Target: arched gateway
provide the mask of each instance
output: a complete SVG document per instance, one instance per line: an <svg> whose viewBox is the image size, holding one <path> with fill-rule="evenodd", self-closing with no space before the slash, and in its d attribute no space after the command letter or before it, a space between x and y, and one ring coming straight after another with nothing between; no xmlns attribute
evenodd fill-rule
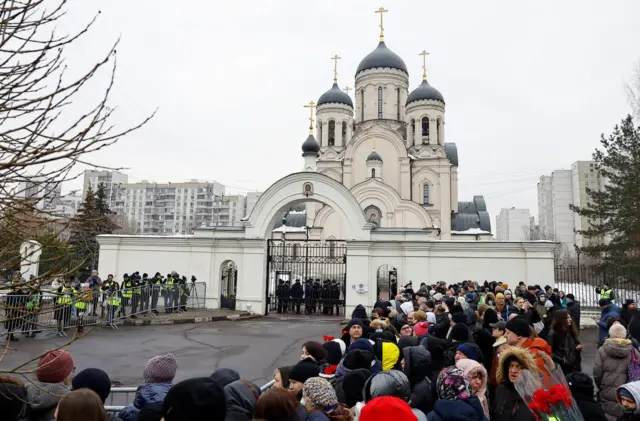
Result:
<svg viewBox="0 0 640 421"><path fill-rule="evenodd" d="M246 240L266 239L266 248L264 268L265 314L270 312L306 314L343 315L347 292L347 246L346 241L369 241L374 224L367 222L356 198L341 184L327 176L313 172L293 173L277 181L261 195L251 214L244 222ZM316 202L330 207L342 217L345 237L340 242L333 239L309 240L308 230L312 227L304 227L305 234L287 236L286 227L282 228L280 234L272 237L274 227L281 212L298 204Z"/></svg>

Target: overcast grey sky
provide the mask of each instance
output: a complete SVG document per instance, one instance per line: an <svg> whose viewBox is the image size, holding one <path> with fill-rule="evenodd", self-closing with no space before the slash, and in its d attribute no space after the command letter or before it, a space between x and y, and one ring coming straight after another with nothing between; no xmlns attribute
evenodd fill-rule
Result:
<svg viewBox="0 0 640 421"><path fill-rule="evenodd" d="M108 166L129 167L130 180L181 181L194 178L214 180L241 190L263 190L280 177L302 168L300 145L307 136L308 114L303 105L317 98L332 85L332 54L343 56L339 64L339 85L353 87L354 72L360 60L378 45L378 16L372 12L382 4L364 0L251 0L247 1L159 0L71 0L68 18L60 29L72 29L89 20L98 9L102 12L94 29L68 52L68 66L79 71L90 65L120 36L117 79L111 102L120 108L115 123L125 126L158 109L158 115L146 127L94 156L92 161ZM591 0L517 2L468 0L442 1L384 0L386 45L404 59L410 71L411 90L421 82L421 49L429 50L429 82L443 93L446 101L446 141L457 143L460 162L459 200L470 200L474 194L484 194L493 220L502 207L527 207L537 216L536 184L539 176L590 158L602 132L608 133L629 111L623 87L640 59L640 0L595 1Z"/></svg>

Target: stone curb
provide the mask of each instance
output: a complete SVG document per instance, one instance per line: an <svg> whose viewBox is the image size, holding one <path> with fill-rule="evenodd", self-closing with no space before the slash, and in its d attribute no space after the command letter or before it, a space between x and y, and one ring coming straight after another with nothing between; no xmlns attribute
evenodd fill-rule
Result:
<svg viewBox="0 0 640 421"><path fill-rule="evenodd" d="M243 312L243 313L225 316L197 317L176 319L172 320L152 318L142 319L126 319L116 324L120 326L137 326L160 325L168 325L187 324L209 322L226 321L224 320L235 321L240 321L254 319L263 317L262 315Z"/></svg>

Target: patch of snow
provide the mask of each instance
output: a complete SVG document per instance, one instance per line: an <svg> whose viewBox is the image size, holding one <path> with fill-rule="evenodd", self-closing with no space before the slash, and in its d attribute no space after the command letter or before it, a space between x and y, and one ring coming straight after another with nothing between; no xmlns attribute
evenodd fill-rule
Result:
<svg viewBox="0 0 640 421"><path fill-rule="evenodd" d="M306 227L289 227L285 225L283 225L273 230L273 232L283 232L283 231L288 233L297 232L304 232L306 231Z"/></svg>
<svg viewBox="0 0 640 421"><path fill-rule="evenodd" d="M306 214L306 209L301 211L292 210L287 213L291 214Z"/></svg>
<svg viewBox="0 0 640 421"><path fill-rule="evenodd" d="M408 157L411 159L416 160L418 159L414 156L410 154L408 154Z"/></svg>
<svg viewBox="0 0 640 421"><path fill-rule="evenodd" d="M470 228L464 231L451 231L452 234L463 235L491 235L491 233L487 231L477 228Z"/></svg>

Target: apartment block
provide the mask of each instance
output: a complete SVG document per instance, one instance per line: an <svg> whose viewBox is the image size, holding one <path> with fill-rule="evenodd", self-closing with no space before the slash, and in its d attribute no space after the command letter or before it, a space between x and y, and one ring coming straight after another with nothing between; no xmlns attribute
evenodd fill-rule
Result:
<svg viewBox="0 0 640 421"><path fill-rule="evenodd" d="M581 246L586 245L581 235L575 231L587 229L589 221L585 218L578 215L570 209L569 205L585 206L588 200L587 189L601 189L605 185L593 161L576 161L572 165L570 170L555 170L550 176L542 175L538 184L538 203L540 235L542 239L557 241L563 245L563 249L571 255L574 251L574 245Z"/></svg>
<svg viewBox="0 0 640 421"><path fill-rule="evenodd" d="M117 187L121 184L128 184L128 175L117 171L99 170L86 170L84 174L82 196L83 200L86 196L86 194L89 187L95 192L100 184L104 185L106 196L111 199Z"/></svg>
<svg viewBox="0 0 640 421"><path fill-rule="evenodd" d="M496 236L498 241L526 241L531 240L531 217L529 209L503 208L498 216L496 216Z"/></svg>

